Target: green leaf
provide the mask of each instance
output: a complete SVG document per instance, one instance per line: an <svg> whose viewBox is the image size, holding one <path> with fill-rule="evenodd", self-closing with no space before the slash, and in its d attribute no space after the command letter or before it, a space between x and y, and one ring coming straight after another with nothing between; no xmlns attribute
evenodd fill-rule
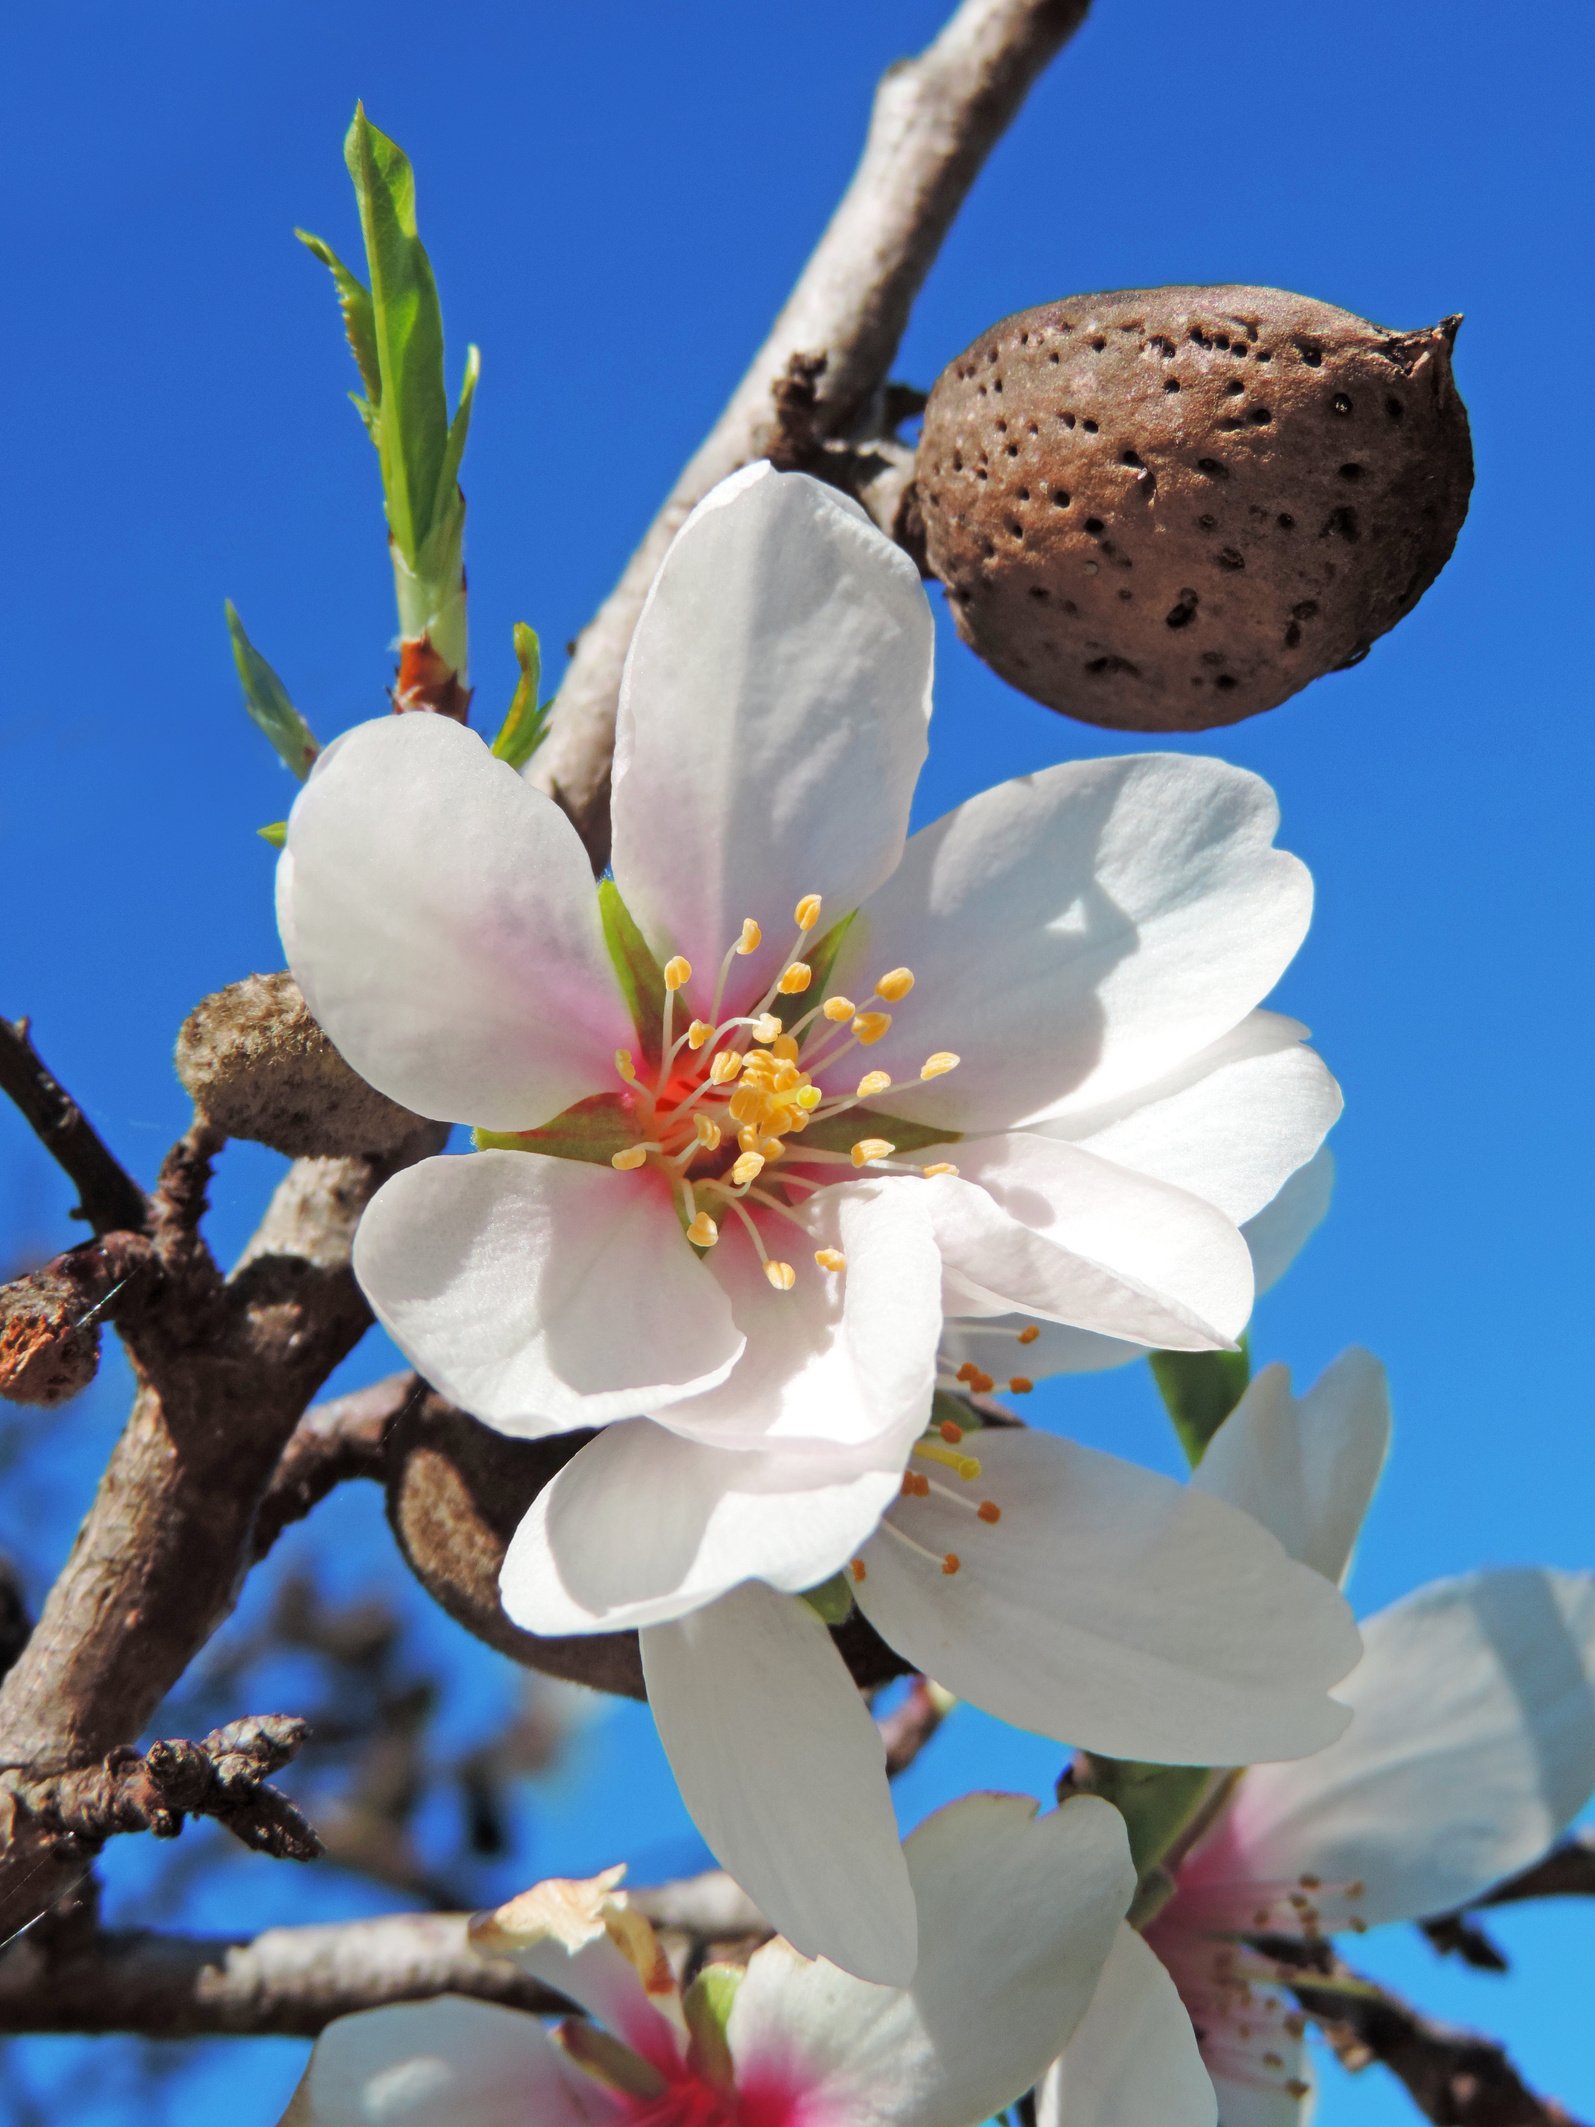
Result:
<svg viewBox="0 0 1595 2127"><path fill-rule="evenodd" d="M284 820L267 824L257 830L258 836L276 849L280 849L286 846L288 822Z"/></svg>
<svg viewBox="0 0 1595 2127"><path fill-rule="evenodd" d="M661 1040L665 987L663 971L630 914L613 879L600 880L598 890L600 915L606 945L637 1036L641 1058L656 1067L661 1058Z"/></svg>
<svg viewBox="0 0 1595 2127"><path fill-rule="evenodd" d="M433 504L433 522L440 522L454 500L480 371L480 349L473 344L467 347L465 371L458 406L448 429L437 491Z"/></svg>
<svg viewBox="0 0 1595 2127"><path fill-rule="evenodd" d="M724 1964L709 1964L700 1971L684 1994L682 2007L689 2034L688 2065L716 2087L729 2091L733 2088L736 2074L726 2033L732 2006L743 1977L742 1969Z"/></svg>
<svg viewBox="0 0 1595 2127"><path fill-rule="evenodd" d="M412 568L418 568L422 548L435 522L450 429L444 380L442 316L430 263L417 231L413 170L397 144L370 124L360 104L345 141L345 159L356 189L370 275L372 338L380 383L379 445L391 535Z"/></svg>
<svg viewBox="0 0 1595 2127"><path fill-rule="evenodd" d="M613 1154L637 1142L639 1125L619 1094L599 1094L576 1104L540 1128L523 1132L503 1133L480 1129L473 1132L473 1142L476 1150L503 1149L608 1165Z"/></svg>
<svg viewBox="0 0 1595 2127"><path fill-rule="evenodd" d="M844 1112L817 1120L807 1129L793 1151L799 1156L804 1145L845 1153L861 1138L880 1137L892 1144L898 1153L910 1155L928 1146L956 1141L961 1133L944 1127L913 1122L872 1106L857 1106Z"/></svg>
<svg viewBox="0 0 1595 2127"><path fill-rule="evenodd" d="M839 1572L814 1587L803 1591L799 1599L806 1603L828 1627L839 1626L846 1623L855 1608L851 1581L845 1573Z"/></svg>
<svg viewBox="0 0 1595 2127"><path fill-rule="evenodd" d="M291 771L301 780L308 775L320 749L314 735L291 701L277 673L252 644L230 599L224 606L234 656L249 715Z"/></svg>
<svg viewBox="0 0 1595 2127"><path fill-rule="evenodd" d="M547 708L539 703L541 669L539 637L534 629L523 623L514 624L514 646L521 673L508 713L492 746L492 754L518 769L526 764L546 736Z"/></svg>
<svg viewBox="0 0 1595 2127"><path fill-rule="evenodd" d="M369 290L351 271L324 240L302 229L295 229L295 236L331 271L347 337L365 389L366 399L351 394L374 441L377 437L377 414L381 399L381 380L371 295Z"/></svg>
<svg viewBox="0 0 1595 2127"><path fill-rule="evenodd" d="M1238 1350L1193 1352L1163 1351L1150 1354L1151 1371L1185 1454L1193 1467L1198 1464L1215 1433L1239 1402L1250 1380L1249 1341L1243 1332Z"/></svg>

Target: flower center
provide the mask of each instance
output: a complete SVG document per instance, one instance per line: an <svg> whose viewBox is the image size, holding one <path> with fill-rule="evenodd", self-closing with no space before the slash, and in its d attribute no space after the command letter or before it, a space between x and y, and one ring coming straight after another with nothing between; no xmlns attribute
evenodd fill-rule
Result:
<svg viewBox="0 0 1595 2127"><path fill-rule="evenodd" d="M735 961L760 949L763 931L748 917L721 961L707 1017L695 1016L678 1032L678 1000L694 979L691 964L679 954L666 962L658 1067L640 1071L631 1050L617 1050L615 1062L642 1135L610 1158L616 1170L662 1172L676 1195L687 1237L701 1251L717 1246L727 1217L751 1240L770 1285L790 1291L798 1278L793 1264L767 1245L763 1227L773 1219L807 1229L799 1210L819 1189L866 1169L931 1176L957 1170L945 1161L922 1167L897 1157L899 1143L868 1128L876 1119L923 1144L952 1134L876 1116L869 1105L891 1089L895 1098L958 1067L958 1055L941 1050L925 1058L916 1080L895 1088L888 1072L870 1069L853 1081L852 1052L876 1044L893 1025L892 1011L915 987L913 971L901 966L881 975L866 1006L836 992L805 1008L795 1005L815 980L809 953L823 904L811 893L793 911L798 934L781 973L751 1008L723 1015L722 1003ZM834 1247L819 1247L812 1254L820 1270L836 1276L845 1271L845 1257Z"/></svg>

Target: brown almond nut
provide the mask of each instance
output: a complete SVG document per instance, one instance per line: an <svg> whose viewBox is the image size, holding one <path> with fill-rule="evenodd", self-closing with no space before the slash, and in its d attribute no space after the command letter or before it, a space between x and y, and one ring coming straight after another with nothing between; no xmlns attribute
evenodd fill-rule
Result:
<svg viewBox="0 0 1595 2127"><path fill-rule="evenodd" d="M928 401L914 487L932 569L944 584L961 634L993 670L1038 701L1085 721L1117 728L1179 732L1232 723L1277 705L1321 674L1353 664L1414 605L1452 552L1472 484L1471 438L1449 359L1459 318L1412 334L1391 332L1331 305L1275 289L1169 287L1081 296L1031 309L994 325L943 371Z"/></svg>
<svg viewBox="0 0 1595 2127"><path fill-rule="evenodd" d="M387 1435L387 1507L389 1520L407 1563L440 1606L477 1637L526 1666L610 1693L640 1698L646 1695L635 1631L548 1637L532 1634L512 1624L501 1607L497 1582L509 1543L535 1496L593 1435L584 1431L533 1441L499 1435L430 1392L403 1409ZM856 1611L832 1636L861 1687L868 1689L908 1670Z"/></svg>
<svg viewBox="0 0 1595 2127"><path fill-rule="evenodd" d="M265 1143L293 1158L391 1154L423 1127L422 1120L370 1086L342 1058L312 1016L293 977L287 971L247 977L202 1000L180 1028L176 1049L176 1072L200 1114L226 1136Z"/></svg>

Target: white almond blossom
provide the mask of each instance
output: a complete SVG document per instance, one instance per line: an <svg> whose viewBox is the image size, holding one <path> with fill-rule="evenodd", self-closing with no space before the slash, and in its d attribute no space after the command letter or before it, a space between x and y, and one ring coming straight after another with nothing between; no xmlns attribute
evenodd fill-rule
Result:
<svg viewBox="0 0 1595 2127"><path fill-rule="evenodd" d="M1172 1867L1174 1888L1135 1950L1116 1949L1101 1994L1043 2087L1038 2127L1109 2127L1155 2115L1163 2127L1212 2127L1214 2100L1191 2065L1191 2025L1213 2085L1221 2127L1304 2127L1312 2093L1304 2024L1273 1963L1248 1937L1312 1938L1448 1913L1541 1857L1595 1791L1595 1575L1506 1569L1436 1581L1363 1622L1364 1658L1339 1690L1353 1716L1340 1740L1299 1764L1256 1766L1223 1782L1201 1835ZM1268 1522L1296 1557L1337 1580L1343 1575L1384 1459L1390 1421L1383 1372L1367 1354L1351 1351L1298 1403L1282 1367L1265 1369L1215 1438L1194 1480ZM1140 2076L1163 2094L1155 2113L1135 2111ZM1119 2042L1127 2024L1140 2032L1131 2062Z"/></svg>
<svg viewBox="0 0 1595 2127"><path fill-rule="evenodd" d="M1166 1348L1220 1348L1237 1337L1252 1304L1251 1260L1237 1230L1315 1150L1339 1108L1338 1090L1293 1023L1257 1009L1301 943L1312 901L1305 867L1272 845L1278 810L1260 779L1212 759L1158 755L1066 764L998 786L907 837L930 705L932 615L913 565L851 502L806 477L755 466L721 484L682 527L653 588L627 660L613 774L613 877L596 896L582 844L559 809L448 720L412 714L359 727L325 752L294 807L279 873L279 918L292 970L332 1040L372 1084L426 1116L476 1125L481 1150L419 1163L383 1187L361 1223L355 1267L380 1319L425 1375L463 1407L511 1434L545 1434L644 1413L683 1437L721 1446L869 1447L896 1468L926 1420L942 1316L1012 1313Z"/></svg>
<svg viewBox="0 0 1595 2127"><path fill-rule="evenodd" d="M485 1955L508 1957L584 2011L552 2032L534 2015L458 1996L381 2008L334 2021L323 2033L282 2127L632 2127L977 2127L1024 2092L1069 2038L1091 1998L1136 1880L1120 1818L1107 1805L1082 1797L1042 1817L1028 1798L978 1794L937 1813L906 1842L907 1867L921 1910L926 1949L911 1989L882 1988L801 1957L779 1938L755 1952L745 1969L712 1965L683 1997L648 1922L625 1902L618 1868L590 1882L548 1882L472 1924L472 1943Z"/></svg>
<svg viewBox="0 0 1595 2127"><path fill-rule="evenodd" d="M370 1082L425 1115L477 1125L477 1151L422 1162L384 1185L360 1224L354 1265L378 1316L423 1373L464 1408L511 1435L602 1427L538 1500L505 1561L505 1608L526 1629L554 1634L642 1626L650 1693L688 1802L715 1851L794 1941L879 1981L913 1971L914 1919L874 1728L815 1612L786 1600L847 1570L862 1611L906 1659L1001 1716L1093 1749L1200 1762L1286 1756L1321 1746L1344 1718L1325 1693L1356 1657L1348 1614L1257 1528L1168 1480L1035 1434L983 1435L979 1452L929 1426L944 1319L1042 1324L1184 1350L1230 1344L1251 1310L1253 1266L1240 1230L1315 1151L1339 1108L1338 1089L1293 1022L1257 1008L1300 944L1312 898L1305 868L1274 846L1275 800L1258 778L1209 759L1163 755L1069 764L999 786L907 838L929 707L932 620L914 568L854 505L814 481L756 466L719 486L685 524L653 587L626 665L615 760L613 877L595 894L582 845L560 811L450 722L416 715L360 727L325 753L293 809L278 885L289 962L327 1033Z"/></svg>

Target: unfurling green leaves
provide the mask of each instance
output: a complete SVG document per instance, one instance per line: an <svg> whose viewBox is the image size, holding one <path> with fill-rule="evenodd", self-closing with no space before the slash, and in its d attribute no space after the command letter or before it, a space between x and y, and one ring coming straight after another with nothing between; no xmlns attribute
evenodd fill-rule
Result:
<svg viewBox="0 0 1595 2127"><path fill-rule="evenodd" d="M540 645L537 632L525 623L514 624L514 647L521 674L508 712L491 748L493 755L520 770L547 736L547 708L539 700L541 674Z"/></svg>
<svg viewBox="0 0 1595 2127"><path fill-rule="evenodd" d="M426 640L465 686L466 646L463 564L464 501L457 485L480 364L478 350L468 349L459 404L449 418L441 311L430 261L417 229L413 170L400 148L371 124L359 106L345 141L345 155L359 206L370 285L363 284L322 239L301 230L296 234L331 271L365 396L354 400L379 455L398 594L401 636L407 641Z"/></svg>
<svg viewBox="0 0 1595 2127"><path fill-rule="evenodd" d="M1161 1351L1150 1354L1151 1371L1188 1460L1193 1467L1200 1462L1212 1438L1240 1400L1250 1380L1249 1344L1244 1334L1236 1351Z"/></svg>
<svg viewBox="0 0 1595 2127"><path fill-rule="evenodd" d="M226 602L225 611L235 661L249 714L290 770L302 780L308 773L320 749L308 725L292 703L278 674L253 646L231 601Z"/></svg>

